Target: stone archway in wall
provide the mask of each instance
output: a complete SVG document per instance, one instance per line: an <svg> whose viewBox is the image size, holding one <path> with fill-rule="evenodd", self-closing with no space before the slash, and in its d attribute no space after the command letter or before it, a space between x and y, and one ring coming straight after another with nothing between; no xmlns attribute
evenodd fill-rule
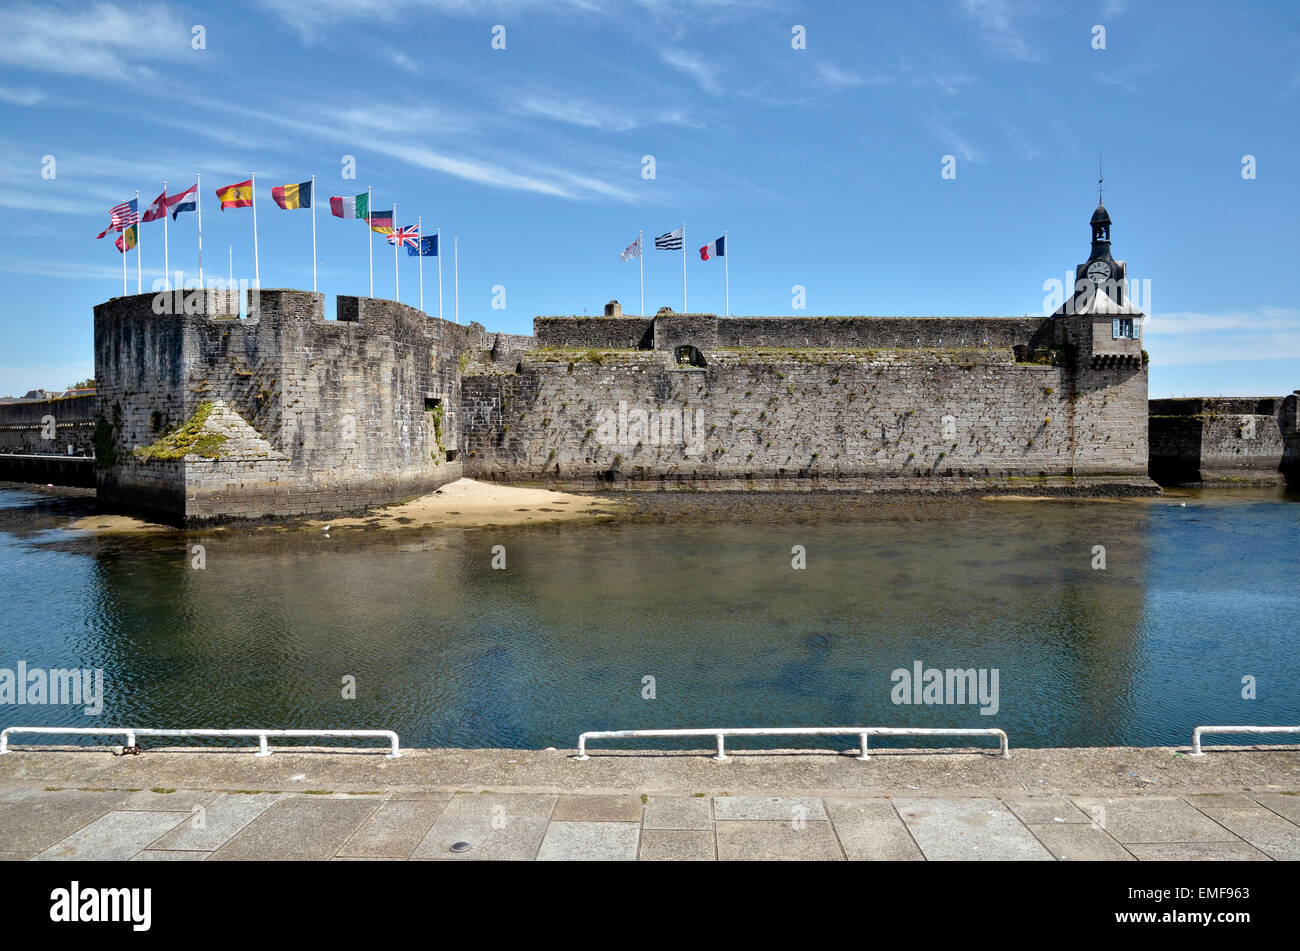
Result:
<svg viewBox="0 0 1300 951"><path fill-rule="evenodd" d="M705 368L706 364L703 355L699 349L691 345L682 345L674 348L674 362L679 366L687 366Z"/></svg>

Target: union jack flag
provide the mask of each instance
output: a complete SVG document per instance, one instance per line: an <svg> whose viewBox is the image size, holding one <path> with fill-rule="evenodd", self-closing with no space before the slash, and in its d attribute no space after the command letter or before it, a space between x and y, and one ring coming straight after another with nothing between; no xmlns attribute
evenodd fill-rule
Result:
<svg viewBox="0 0 1300 951"><path fill-rule="evenodd" d="M412 248L419 249L419 230L414 226L405 226L397 229L392 233L387 236L388 243L395 244L399 246L406 245Z"/></svg>
<svg viewBox="0 0 1300 951"><path fill-rule="evenodd" d="M98 235L96 239L101 239L110 231L119 232L130 226L138 223L137 200L133 199L114 206L110 210L110 226Z"/></svg>

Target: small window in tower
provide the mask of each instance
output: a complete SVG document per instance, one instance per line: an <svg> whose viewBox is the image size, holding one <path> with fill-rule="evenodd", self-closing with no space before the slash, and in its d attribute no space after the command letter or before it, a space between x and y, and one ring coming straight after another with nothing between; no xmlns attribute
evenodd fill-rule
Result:
<svg viewBox="0 0 1300 951"><path fill-rule="evenodd" d="M1128 339L1132 339L1134 335L1134 321L1130 318L1120 318L1118 322L1119 326L1118 333L1118 338Z"/></svg>

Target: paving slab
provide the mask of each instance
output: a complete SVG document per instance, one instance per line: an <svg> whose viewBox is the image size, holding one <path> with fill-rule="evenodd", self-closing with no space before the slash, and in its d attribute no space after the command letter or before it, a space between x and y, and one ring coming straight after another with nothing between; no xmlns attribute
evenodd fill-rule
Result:
<svg viewBox="0 0 1300 951"><path fill-rule="evenodd" d="M1064 797L1009 798L1002 801L1024 824L1076 823L1092 824L1090 817L1072 801Z"/></svg>
<svg viewBox="0 0 1300 951"><path fill-rule="evenodd" d="M58 790L43 791L38 795L0 806L0 827L5 830L5 845L7 850L39 852L51 846L101 817L123 801L127 794L115 791Z"/></svg>
<svg viewBox="0 0 1300 951"><path fill-rule="evenodd" d="M518 816L491 817L472 815L453 815L444 810L412 854L413 859L476 861L484 860L529 861L535 859L547 829L548 819L544 817ZM459 842L470 843L470 850L463 853L452 853L449 846Z"/></svg>
<svg viewBox="0 0 1300 951"><path fill-rule="evenodd" d="M820 798L810 797L729 797L719 796L713 798L715 819L721 821L783 821L788 823L797 819L808 821L826 820L827 816Z"/></svg>
<svg viewBox="0 0 1300 951"><path fill-rule="evenodd" d="M1241 802L1222 804L1199 801L1205 797L1198 797L1197 808L1217 823L1276 860L1300 860L1300 827L1258 803L1245 804Z"/></svg>
<svg viewBox="0 0 1300 951"><path fill-rule="evenodd" d="M1010 810L993 798L961 798L957 799L894 799L894 805L927 860L1050 860L1052 856Z"/></svg>
<svg viewBox="0 0 1300 951"><path fill-rule="evenodd" d="M707 797L649 796L644 810L643 821L643 828L647 830L691 830L712 832L713 827L712 800Z"/></svg>
<svg viewBox="0 0 1300 951"><path fill-rule="evenodd" d="M202 813L193 815L190 821L181 824L154 844L154 848L169 850L190 850L208 853L219 848L251 822L283 797L277 794L259 793L255 794L221 794L202 808Z"/></svg>
<svg viewBox="0 0 1300 951"><path fill-rule="evenodd" d="M1254 798L1261 804L1295 824L1300 825L1300 795L1279 793L1255 793Z"/></svg>
<svg viewBox="0 0 1300 951"><path fill-rule="evenodd" d="M719 860L742 861L773 861L778 860L801 861L839 861L845 858L828 820L804 821L801 828L787 819L783 821L744 820L716 822L717 851Z"/></svg>
<svg viewBox="0 0 1300 951"><path fill-rule="evenodd" d="M559 797L551 814L551 821L595 821L640 822L642 818L643 805L639 796L633 795L563 795Z"/></svg>
<svg viewBox="0 0 1300 951"><path fill-rule="evenodd" d="M202 861L208 858L211 854L210 852L175 850L145 849L132 857L131 861Z"/></svg>
<svg viewBox="0 0 1300 951"><path fill-rule="evenodd" d="M435 821L445 809L446 800L410 800L384 802L347 841L338 852L339 857L367 857L408 858L422 841Z"/></svg>
<svg viewBox="0 0 1300 951"><path fill-rule="evenodd" d="M444 815L449 817L460 816L497 817L504 816L534 818L550 818L558 796L546 794L490 794L455 794L448 800Z"/></svg>
<svg viewBox="0 0 1300 951"><path fill-rule="evenodd" d="M5 803L16 802L40 792L39 787L17 787L0 790L0 803Z"/></svg>
<svg viewBox="0 0 1300 951"><path fill-rule="evenodd" d="M854 861L919 861L925 858L889 799L825 798L824 804L840 843L848 859Z"/></svg>
<svg viewBox="0 0 1300 951"><path fill-rule="evenodd" d="M1029 829L1055 859L1071 861L1134 861L1134 856L1097 825L1090 823L1027 824Z"/></svg>
<svg viewBox="0 0 1300 951"><path fill-rule="evenodd" d="M552 821L548 826L537 857L539 861L593 860L598 861L634 861L637 857L640 822L582 821Z"/></svg>
<svg viewBox="0 0 1300 951"><path fill-rule="evenodd" d="M5 851L0 853L0 861L25 861L33 857L37 853L31 852L19 852Z"/></svg>
<svg viewBox="0 0 1300 951"><path fill-rule="evenodd" d="M713 831L642 828L638 858L643 861L713 861L717 859L715 839Z"/></svg>
<svg viewBox="0 0 1300 951"><path fill-rule="evenodd" d="M1234 842L1203 842L1130 844L1125 847L1135 858L1145 861L1234 861L1249 860L1269 861L1269 857L1248 843L1239 840Z"/></svg>
<svg viewBox="0 0 1300 951"><path fill-rule="evenodd" d="M1237 837L1182 799L1169 797L1094 798L1071 797L1095 822L1122 844L1180 843L1222 841L1240 841Z"/></svg>
<svg viewBox="0 0 1300 951"><path fill-rule="evenodd" d="M186 789L167 790L161 788L140 790L130 793L120 806L121 810L140 811L159 811L192 812L195 806L204 806L214 800L221 794L217 791L210 791Z"/></svg>
<svg viewBox="0 0 1300 951"><path fill-rule="evenodd" d="M378 803L373 801L284 798L272 805L249 823L229 841L214 852L212 860L324 860L334 855L351 834L376 810Z"/></svg>
<svg viewBox="0 0 1300 951"><path fill-rule="evenodd" d="M35 859L44 861L73 860L114 861L128 860L184 820L184 814L164 811L112 811L40 853Z"/></svg>

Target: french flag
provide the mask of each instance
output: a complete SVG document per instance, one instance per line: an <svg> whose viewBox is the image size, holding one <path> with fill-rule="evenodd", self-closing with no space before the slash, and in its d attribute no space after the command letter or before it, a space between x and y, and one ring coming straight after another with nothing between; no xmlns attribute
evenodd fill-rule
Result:
<svg viewBox="0 0 1300 951"><path fill-rule="evenodd" d="M725 235L708 244L699 249L701 259L705 261L715 257L725 257Z"/></svg>

